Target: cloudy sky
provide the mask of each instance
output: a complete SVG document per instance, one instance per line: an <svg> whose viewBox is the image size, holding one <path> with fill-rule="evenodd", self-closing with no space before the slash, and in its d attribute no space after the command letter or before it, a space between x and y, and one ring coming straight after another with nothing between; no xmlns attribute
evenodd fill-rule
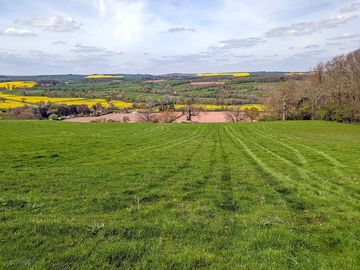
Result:
<svg viewBox="0 0 360 270"><path fill-rule="evenodd" d="M124 73L145 73L156 74L180 72L257 71L307 71L318 62L328 60L335 56L360 48L360 2L348 0L304 0L300 1L288 0L121 0L32 0L0 0L0 74L12 75L37 74L61 74Z"/></svg>

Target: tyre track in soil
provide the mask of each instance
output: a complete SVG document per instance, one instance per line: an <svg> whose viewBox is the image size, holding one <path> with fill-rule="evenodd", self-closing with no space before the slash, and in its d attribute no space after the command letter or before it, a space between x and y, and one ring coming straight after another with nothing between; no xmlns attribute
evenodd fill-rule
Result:
<svg viewBox="0 0 360 270"><path fill-rule="evenodd" d="M209 181L214 174L214 166L216 162L216 156L215 156L218 146L219 140L216 139L216 132L210 129L209 134L213 135L211 140L212 142L211 150L207 156L207 161L205 162L209 165L205 166L205 170L201 179L194 182L186 183L183 184L182 190L187 193L184 197L185 199L190 200L192 199L192 194L195 194L201 190L204 192L204 187L210 183Z"/></svg>
<svg viewBox="0 0 360 270"><path fill-rule="evenodd" d="M297 149L283 142L281 142L272 138L269 136L262 133L257 130L259 129L252 127L248 127L252 130L257 134L262 137L271 141L277 144L281 145L286 148L293 152L299 161L301 166L308 166L308 163L304 155Z"/></svg>
<svg viewBox="0 0 360 270"><path fill-rule="evenodd" d="M330 155L324 152L309 146L302 144L298 142L294 142L294 138L295 139L299 140L300 138L296 136L292 136L292 137L286 135L280 134L281 137L289 139L291 144L296 145L309 150L321 156L327 160L330 164L337 168L342 168L347 167L344 165L336 159L334 158ZM268 127L262 127L272 132L273 132L273 129Z"/></svg>
<svg viewBox="0 0 360 270"><path fill-rule="evenodd" d="M290 160L279 155L268 148L265 147L249 138L250 133L246 130L248 129L244 127L241 128L245 131L247 131L248 135L245 135L245 132L243 132L244 136L242 136L231 127L230 128L235 135L240 136L244 139L248 141L254 145L268 153L272 156L276 157L276 158L289 166L294 167L298 172L299 176L303 179L309 178L307 173L304 169L299 167L298 165L294 163ZM254 137L254 135L251 136Z"/></svg>
<svg viewBox="0 0 360 270"><path fill-rule="evenodd" d="M304 176L303 179L308 181L317 180L321 181L321 184L325 184L328 185L328 184L332 185L333 183L323 176L317 173L312 171L308 164L304 167L298 167L300 166L293 162L289 161L293 164L289 165L295 167L298 171L302 172ZM335 192L331 189L326 189L327 192L333 193ZM281 157L279 158L283 157L279 155L275 157ZM248 133L250 132L246 129Z"/></svg>
<svg viewBox="0 0 360 270"><path fill-rule="evenodd" d="M173 140L169 141L169 135L171 139L172 135L173 136L181 136L181 134L175 133L171 133L171 129L168 129L163 132L156 133L151 136L156 139L159 137L163 138L160 140L154 140L148 141L145 143L138 144L134 145L129 145L130 150L133 152L146 150L148 148L143 148L147 146L151 148L155 147L154 146L153 143L159 143L156 145L159 145L168 144L169 142L176 141L176 139L172 139ZM199 127L193 132L194 134L198 128L199 130ZM182 131L184 130L179 130ZM128 149L123 149L126 150Z"/></svg>
<svg viewBox="0 0 360 270"><path fill-rule="evenodd" d="M243 141L235 135L231 133L227 127L225 127L230 139L232 138L234 145L239 148L239 143L245 151L248 156L258 165L258 168L272 177L272 182L268 179L267 183L288 203L288 206L296 210L304 210L306 207L306 203L303 202L303 198L296 196L296 193L288 192L288 188L286 188L287 185L294 186L294 187L298 186L296 181L291 180L289 177L279 173L266 165L258 156L249 149ZM330 195L334 195L342 200L345 197L331 191ZM308 189L313 190L315 193L320 188L315 188L308 184L307 183ZM321 190L327 193L330 192L327 190ZM357 205L352 204L354 208ZM295 195L296 197L291 196ZM322 189L321 185L320 189Z"/></svg>
<svg viewBox="0 0 360 270"><path fill-rule="evenodd" d="M158 125L157 127L149 129L149 130L146 129L142 130L142 133L138 134L141 138L145 138L153 136L154 134L157 135L164 133L167 129L165 127L165 130L163 125Z"/></svg>
<svg viewBox="0 0 360 270"><path fill-rule="evenodd" d="M190 167L192 161L197 154L202 154L199 150L201 147L205 142L206 137L209 135L210 131L207 127L208 126L204 126L202 130L203 132L205 129L205 133L202 140L200 142L196 141L187 140L184 142L190 142L188 145L189 147L192 143L196 143L196 147L191 147L192 151L187 154L185 159L178 165L176 169L172 170L170 170L161 176L157 182L156 186L163 185L164 181L166 181L177 175L182 171ZM201 135L201 133L200 132L197 136ZM152 185L154 186L154 182Z"/></svg>
<svg viewBox="0 0 360 270"><path fill-rule="evenodd" d="M152 140L150 141L146 141L146 143L135 144L131 144L121 145L119 149L121 151L117 153L114 152L114 154L110 155L107 153L103 154L107 156L102 157L101 155L97 155L98 159L104 158L108 159L109 158L119 157L117 156L122 155L125 153L129 154L135 151L141 151L145 148L140 148L146 146L153 145L154 142L158 142L158 140ZM162 143L162 141L166 142L167 140L167 136L172 135L169 128L165 128L165 129L157 133L150 135L152 136L156 135L157 137L161 136L165 138L161 140ZM93 164L97 164L102 162L97 162L99 163L90 163ZM137 139L142 139L141 137L137 137ZM127 135L132 137L132 134Z"/></svg>
<svg viewBox="0 0 360 270"><path fill-rule="evenodd" d="M303 149L307 149L316 154L320 156L321 156L327 160L329 165L331 165L333 170L335 174L338 178L347 179L347 177L345 174L343 169L347 167L335 158L330 155L312 147L299 143L294 142L293 139L301 140L299 137L295 136L291 137L287 135L281 135L281 137L286 138L293 144L303 148ZM358 199L360 195L354 191L354 187L345 186L334 179L329 177L321 176L326 182L330 182L334 186L341 189L345 194L345 192L351 196L352 197ZM262 127L265 129L271 131L269 132L273 132L273 129L268 127ZM270 135L267 136L270 136L274 138L274 137Z"/></svg>
<svg viewBox="0 0 360 270"><path fill-rule="evenodd" d="M226 211L233 212L237 211L239 207L238 204L234 198L233 187L231 173L231 169L229 165L229 157L224 148L223 139L221 138L219 129L218 128L217 133L219 141L219 147L221 159L221 173L219 181L220 185L221 200L216 203L216 206L221 209Z"/></svg>
<svg viewBox="0 0 360 270"><path fill-rule="evenodd" d="M204 126L202 127L198 127L194 132L190 134L191 138L189 139L186 138L182 140L172 140L167 142L163 144L160 145L164 147L158 148L158 145L155 144L156 142L151 147L140 149L137 151L127 152L127 156L131 158L137 158L135 154L141 153L138 151L150 151L152 150L157 152L162 150L180 145L182 145L187 142L191 141L194 142L199 142L194 139L202 135L203 131L207 128ZM97 157L98 161L90 161L87 164L83 163L80 165L85 166L92 166L96 165L103 164L104 160L98 156ZM117 162L114 159L118 158L119 156L123 156L123 152L122 150L121 154L117 154L107 155L105 160L108 161L112 159L112 162ZM133 160L127 160L121 165L128 166L129 166L129 164L133 163ZM176 144L169 145L169 143L173 143L176 142Z"/></svg>
<svg viewBox="0 0 360 270"><path fill-rule="evenodd" d="M179 164L178 169L174 171L169 171L165 174L160 177L156 182L156 184L152 183L151 183L146 187L147 193L151 194L151 191L158 187L163 186L164 182L168 181L169 179L178 174L183 170L187 168L188 168L196 154L200 153L199 148L200 150L201 145L205 143L205 140L201 140L203 141L199 143L185 160ZM105 237L101 237L90 247L88 252L84 253L82 257L77 260L76 265L78 265L80 261L80 259L83 259L90 256L96 249L96 248L107 240ZM150 203L161 199L160 195L158 197L151 201ZM204 139L205 139L209 133L209 131L205 134ZM87 240L89 238L84 238L83 241ZM134 203L136 203L135 201L134 199Z"/></svg>
<svg viewBox="0 0 360 270"><path fill-rule="evenodd" d="M199 138L202 134L205 129L206 131L206 127L204 126L200 131L198 134L192 136L192 138L184 140L179 142L179 140L175 140L178 142L176 143L171 145L167 145L163 147L159 148L158 149L156 146L155 151L163 150L169 148L176 147L174 146L183 145L185 143L190 141L195 142L200 142L195 139Z"/></svg>
<svg viewBox="0 0 360 270"><path fill-rule="evenodd" d="M272 188L275 194L281 199L288 202L287 194L283 193L284 192L279 192L279 188L283 186L284 184L288 183L290 179L288 179L284 176L274 171L265 164L253 152L247 147L245 143L232 134L226 126L224 128L226 132L225 134L227 137L238 150L239 151L249 157L249 163L254 166L254 171L260 173L262 177L261 178L266 185ZM265 176L271 176L270 177Z"/></svg>
<svg viewBox="0 0 360 270"><path fill-rule="evenodd" d="M306 167L307 171L308 169L309 174L324 182L328 182L330 183L327 178L322 175L317 173L312 170L307 161L305 156L303 155L299 149L295 148L284 142L277 140L272 136L267 134L262 133L258 128L254 128L250 127L255 133L264 138L272 141L275 143L282 145L295 153L295 154L300 161L302 166ZM339 187L337 183L331 182L332 184L336 184L337 187ZM288 136L287 136L290 140L292 138Z"/></svg>
<svg viewBox="0 0 360 270"><path fill-rule="evenodd" d="M196 155L202 153L199 150L204 143L206 138L209 134L211 131L206 125L203 129L203 130L207 130L203 138L204 139L199 142L197 142L197 145L187 158L179 165L177 170L175 171L170 171L165 174L158 180L156 185L153 184L153 183L149 185L146 189L150 194L153 189L154 189L159 187L170 179L172 178L187 168L189 168L192 161ZM82 256L83 258L87 257L92 254L95 250L97 246L103 243L108 239L105 238L100 238L99 240L95 242L95 244L90 247L89 251ZM213 157L210 162L216 162L216 161ZM212 153L214 150L214 153L216 148L212 147ZM77 264L80 262L78 261L75 263ZM161 200L161 197L157 198ZM201 185L200 187L197 188L201 188Z"/></svg>
<svg viewBox="0 0 360 270"><path fill-rule="evenodd" d="M225 126L225 130L228 137L238 149L243 149L248 156L257 164L259 169L265 172L272 177L275 182L279 182L274 180L284 181L290 181L290 179L286 176L282 174L277 172L265 164L245 143L235 135L229 131L229 127ZM239 146L240 144L241 148Z"/></svg>
<svg viewBox="0 0 360 270"><path fill-rule="evenodd" d="M181 144L185 139L181 140L177 139L168 140L166 137L160 141L164 143L156 144L159 141L153 140L145 144L138 145L135 147L139 147L139 149L133 149L132 145L129 146L130 149L122 147L120 148L121 152L115 153L111 155L106 154L106 159L115 158L122 156L126 151L126 155L131 157L135 157L135 155L141 152L146 151L150 151L157 148L161 149L162 146L165 146L172 143L177 142L177 144ZM188 136L194 136L198 131L201 127L197 127L195 131L194 131ZM101 163L101 161L99 162L91 162L91 164L96 164ZM179 134L178 136L184 136ZM149 147L144 147L147 146Z"/></svg>
<svg viewBox="0 0 360 270"><path fill-rule="evenodd" d="M302 182L302 184L304 184L306 185L308 189L312 190L315 193L319 191L327 193L329 195L331 195L342 200L344 198L343 194L347 191L342 190L344 189L336 185L336 187L341 188L341 191L339 192L335 192L333 189L325 187L329 184L331 184L331 182L327 181L325 183L323 182L315 188L312 184L314 184L311 178L306 177L306 178L302 179L307 181L307 183ZM285 176L286 179L291 181L294 185L294 182L296 185L296 181L292 181L289 177ZM273 174L271 175L276 176L274 173L275 172L276 173L276 171L271 169L272 172L273 170ZM233 129L234 134L241 135L234 131ZM279 174L282 175L282 174L278 173L277 172L278 176L276 177L279 177ZM316 175L315 173L311 173L311 175ZM356 197L356 195L351 196L354 197ZM255 156L257 155L255 154L254 154ZM270 172L269 170L268 173Z"/></svg>
<svg viewBox="0 0 360 270"><path fill-rule="evenodd" d="M148 147L143 147L139 149L135 149L130 152L135 153L141 151L149 151L158 149L160 150L164 148L162 147L166 147L168 146L172 147L174 145L172 145L173 143L178 144L182 144L183 142L191 140L192 139L187 139L185 136L185 139L174 139L170 140L164 139L165 142L158 144L152 142L150 146ZM198 134L196 136L200 135L198 133L199 129L201 134L201 126L197 127L195 131L192 132L189 136L193 138L196 135L194 134ZM179 136L183 136L185 135L180 135L179 133ZM163 141L162 139L161 141Z"/></svg>
<svg viewBox="0 0 360 270"><path fill-rule="evenodd" d="M296 164L292 164L299 170L302 170L306 175L307 176L302 179L307 181L309 186L309 189L316 191L318 190L334 196L335 197L343 198L344 196L343 197L344 192L346 192L343 187L338 185L336 182L329 180L329 178L324 177L324 176L312 171L310 167L307 164L306 168L300 167L299 168ZM335 189L340 189L340 191L335 191ZM321 180L321 183L316 182ZM314 184L314 180L316 181ZM313 185L316 184L316 186Z"/></svg>
<svg viewBox="0 0 360 270"><path fill-rule="evenodd" d="M324 157L328 162L329 165L331 165L337 177L343 178L347 178L343 172L340 168L346 167L334 158L327 154L321 151L305 145L299 143L293 142L293 138L300 139L296 136L292 137L286 135L282 135L280 136L284 138L284 137L289 139L291 143L297 145L301 147L309 150L312 152ZM348 193L351 197L359 199L359 194L356 193L352 187L344 186L337 181L323 175L317 174L319 173L312 172L313 175L318 176L319 180L323 181L322 182L321 184L328 184L332 185L335 189L339 189L344 193ZM258 129L257 130L264 136L266 136L271 137L275 141L275 137L271 135L267 135ZM270 132L274 132L272 128L268 128L262 127L264 128ZM329 189L330 194L331 193L335 193L334 189ZM330 157L331 160L330 160L325 157Z"/></svg>
<svg viewBox="0 0 360 270"><path fill-rule="evenodd" d="M178 170L172 170L168 171L165 175L161 176L160 179L169 178L172 176L176 175L182 170L189 167L189 165L195 154L197 154L198 149L200 148L200 144L202 145L204 144L204 140L200 142L194 140L192 143L195 142L198 144L195 150L191 151L189 156L178 165ZM153 168L154 166L154 164L146 164L148 165L142 164L142 167L148 167ZM147 189L148 190L152 190L150 189L155 188L154 183L151 183ZM208 129L208 133L205 134L204 139L206 138L209 133L209 131ZM84 196L83 195L82 199L86 199L88 197ZM67 198L72 201L73 197L72 197ZM208 128L204 127L203 130L205 130ZM156 160L151 160L154 162L156 162ZM188 146L191 146L191 144L188 144ZM197 136L201 135L202 134L198 134ZM192 148L190 147L190 149L194 149Z"/></svg>

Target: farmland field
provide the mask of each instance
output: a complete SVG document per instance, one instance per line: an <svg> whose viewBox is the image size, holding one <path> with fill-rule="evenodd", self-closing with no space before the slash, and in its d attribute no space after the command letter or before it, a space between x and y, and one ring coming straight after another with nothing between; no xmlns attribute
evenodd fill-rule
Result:
<svg viewBox="0 0 360 270"><path fill-rule="evenodd" d="M59 104L74 105L80 105L84 104L90 107L96 104L100 104L105 107L109 103L103 99L96 99L74 98L52 98L40 96L20 96L0 93L0 98L4 99L0 103L0 108L13 108L20 107L26 105L33 106L39 103L51 102ZM129 108L133 104L121 101L114 100L110 102L114 106L118 108Z"/></svg>
<svg viewBox="0 0 360 270"><path fill-rule="evenodd" d="M11 269L198 269L356 269L360 264L360 143L360 126L314 121L309 122L218 124L171 124L165 125L145 124L92 123L86 124L45 121L1 121L0 160L0 269Z"/></svg>
<svg viewBox="0 0 360 270"><path fill-rule="evenodd" d="M249 76L249 73L241 73L219 73L207 74L179 75L179 78L155 77L142 77L138 78L130 75L93 75L73 78L66 76L62 78L54 77L49 77L39 78L35 77L15 78L5 78L8 80L23 79L30 80L36 79L37 83L33 88L17 87L9 87L9 82L5 81L0 83L3 87L2 91L6 94L11 94L21 96L41 96L45 97L103 99L108 97L110 90L117 95L121 94L121 98L117 97L117 100L121 100L129 103L138 102L161 101L170 99L177 104L182 104L191 101L192 103L205 104L229 105L262 104L262 98L267 96L271 90L283 81L283 77L279 75L269 74L269 76L259 75Z"/></svg>
<svg viewBox="0 0 360 270"><path fill-rule="evenodd" d="M0 89L4 89L11 90L19 88L23 88L24 89L28 88L32 88L38 84L34 81L17 81L1 82L0 80Z"/></svg>

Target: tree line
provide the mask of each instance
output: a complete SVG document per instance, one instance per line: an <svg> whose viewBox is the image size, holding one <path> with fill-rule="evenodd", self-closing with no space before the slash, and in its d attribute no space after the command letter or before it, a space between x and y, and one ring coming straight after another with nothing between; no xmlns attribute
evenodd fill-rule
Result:
<svg viewBox="0 0 360 270"><path fill-rule="evenodd" d="M282 86L272 90L271 94L266 98L265 103L268 110L267 118L273 120L326 120L344 122L360 122L360 49L348 54L336 57L332 60L326 63L320 63L316 67L309 75L302 79L298 80L291 79L286 81Z"/></svg>

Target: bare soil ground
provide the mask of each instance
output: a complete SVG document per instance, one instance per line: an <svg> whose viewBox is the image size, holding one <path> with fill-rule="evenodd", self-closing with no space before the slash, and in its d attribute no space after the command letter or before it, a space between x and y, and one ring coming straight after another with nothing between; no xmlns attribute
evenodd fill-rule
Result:
<svg viewBox="0 0 360 270"><path fill-rule="evenodd" d="M112 113L114 114L109 114L101 116L89 117L83 117L68 119L67 119L63 121L72 122L84 122L84 123L88 122L92 122L97 121L102 122L102 121L106 122L110 120L111 121L123 122L125 116L126 117L130 120L127 122L131 123L135 123L138 122L137 115L136 113Z"/></svg>
<svg viewBox="0 0 360 270"><path fill-rule="evenodd" d="M92 122L96 121L101 122L106 122L110 121L123 122L124 117L127 117L129 119L128 123L137 123L138 121L137 113L113 113L115 114L110 114L97 117L85 117L63 120L69 122ZM228 122L226 119L225 112L202 112L197 116L192 116L192 122L201 123L219 123ZM187 122L185 115L181 115L179 112L179 118L174 122L178 123ZM243 122L248 122L251 120L247 120Z"/></svg>
<svg viewBox="0 0 360 270"><path fill-rule="evenodd" d="M225 113L223 112L202 112L197 116L193 116L192 118L192 122L205 123L214 123L229 122L226 120ZM186 122L186 118L184 114L183 116L182 116L176 120L177 123Z"/></svg>

